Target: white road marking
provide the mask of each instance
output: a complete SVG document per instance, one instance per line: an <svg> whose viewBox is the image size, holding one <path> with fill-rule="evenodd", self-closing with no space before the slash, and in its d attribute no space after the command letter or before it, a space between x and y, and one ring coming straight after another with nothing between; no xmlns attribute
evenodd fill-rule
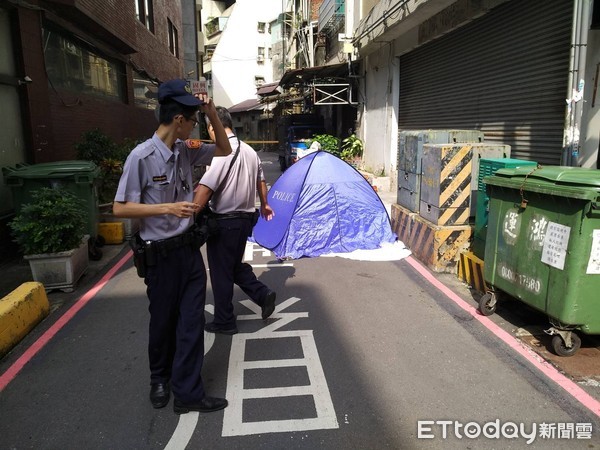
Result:
<svg viewBox="0 0 600 450"><path fill-rule="evenodd" d="M258 390L249 390L249 398L280 397L294 395L312 395L315 399L315 405L317 412L317 418L282 421L259 422L248 424L242 424L248 429L254 429L259 431L241 433L248 434L282 431L297 431L315 429L338 428L331 398L317 352L311 330L295 332L294 336L301 339L305 358L301 359L243 362L245 341L243 340L242 353L238 360L240 364L245 364L245 369L268 367L285 367L306 366L311 378L311 386L290 388L274 388ZM165 448L167 450L185 450L193 435L199 419L198 411L180 415L178 424ZM285 309L301 299L291 298L275 306L275 310L271 318L280 319L255 333L245 335L261 339L272 336L274 331L298 318L308 317L308 312L286 313L280 313ZM254 314L238 316L238 320L261 320L261 307L248 300L240 302ZM210 351L215 341L215 334L204 332L204 355ZM246 247L245 260L248 253L252 259L254 251L261 251L265 257L271 253L259 246L254 250L254 243L248 243ZM293 263L273 263L271 264L257 264L252 267L290 267ZM230 360L229 379L232 379L232 363L234 356L233 344L236 340L234 335ZM233 401L230 397L230 388L228 382L227 395L230 403L225 412L231 409ZM214 315L214 305L206 304L205 309L209 314ZM241 424L241 407L244 398L239 397L239 416ZM271 431L265 431L265 424L270 424ZM285 337L282 332L277 332L275 337ZM226 422L224 418L223 436L226 436L225 431ZM241 371L242 376L241 381L243 386L243 367ZM262 366L266 362L269 366Z"/></svg>
<svg viewBox="0 0 600 450"><path fill-rule="evenodd" d="M199 416L199 412L192 412L180 415L178 424L170 440L166 445L165 450L178 450L185 449L189 442L195 430Z"/></svg>
<svg viewBox="0 0 600 450"><path fill-rule="evenodd" d="M191 412L189 413L180 415L179 418L178 424L164 450L184 450L189 443L197 424L199 416L199 412ZM204 356L208 353L212 347L215 341L215 334L204 331ZM212 315L214 315L214 305L210 304L206 304L204 309Z"/></svg>
<svg viewBox="0 0 600 450"><path fill-rule="evenodd" d="M248 241L247 240L245 250L244 252L243 261L247 262L248 261L252 261L253 259L254 244Z"/></svg>
<svg viewBox="0 0 600 450"><path fill-rule="evenodd" d="M205 355L209 352L213 345L215 341L215 334L213 333L209 333L205 331L204 334L204 355ZM205 311L209 312L210 314L214 316L214 305L210 304L206 304L205 307Z"/></svg>
<svg viewBox="0 0 600 450"><path fill-rule="evenodd" d="M293 267L293 263L267 263L265 264L252 264L253 269L254 268L269 268L288 267Z"/></svg>
<svg viewBox="0 0 600 450"><path fill-rule="evenodd" d="M262 247L257 244L247 241L246 244L243 260L244 262L253 261L254 257L254 253L262 253L262 257L268 257L272 254L269 250Z"/></svg>
<svg viewBox="0 0 600 450"><path fill-rule="evenodd" d="M318 353L312 330L275 331L298 318L308 317L308 312L284 313L285 309L301 299L293 297L276 306L275 313L270 317L280 320L253 333L239 333L233 336L228 375L227 392L226 396L230 404L224 411L224 416L222 436L236 436L267 433L339 428L332 401ZM277 398L302 395L313 397L317 417L286 420L271 420L248 422L243 422L243 403L244 399ZM279 367L306 367L309 377L310 384L306 386L297 386L254 389L244 389L244 370ZM246 342L253 340L260 340L291 337L300 339L304 356L302 358L255 361L244 361ZM240 302L254 313L237 317L241 320L260 320L260 307L248 300Z"/></svg>

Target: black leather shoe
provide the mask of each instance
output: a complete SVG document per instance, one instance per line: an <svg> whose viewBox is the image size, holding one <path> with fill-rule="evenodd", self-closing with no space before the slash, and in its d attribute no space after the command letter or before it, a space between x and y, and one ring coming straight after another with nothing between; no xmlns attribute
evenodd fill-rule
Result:
<svg viewBox="0 0 600 450"><path fill-rule="evenodd" d="M157 409L165 407L169 403L170 397L170 389L168 383L151 383L150 398L153 407Z"/></svg>
<svg viewBox="0 0 600 450"><path fill-rule="evenodd" d="M266 319L271 316L271 315L274 311L275 307L276 293L273 291L269 291L265 297L264 302L261 308L262 310L262 320Z"/></svg>
<svg viewBox="0 0 600 450"><path fill-rule="evenodd" d="M177 414L183 414L191 412L191 411L204 412L204 413L216 411L223 409L228 406L228 401L223 398L217 398L205 396L200 402L192 404L185 404L175 399L174 404L174 412Z"/></svg>
<svg viewBox="0 0 600 450"><path fill-rule="evenodd" d="M208 332L213 333L228 335L233 335L238 333L238 329L235 325L226 327L224 327L217 325L213 322L206 324L204 329Z"/></svg>

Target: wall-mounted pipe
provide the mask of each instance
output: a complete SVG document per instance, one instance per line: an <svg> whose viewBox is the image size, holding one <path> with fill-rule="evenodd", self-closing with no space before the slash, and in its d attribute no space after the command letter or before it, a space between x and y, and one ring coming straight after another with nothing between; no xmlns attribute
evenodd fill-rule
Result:
<svg viewBox="0 0 600 450"><path fill-rule="evenodd" d="M570 56L568 83L567 101L563 142L563 149L562 164L568 166L579 166L580 133L582 117L585 71L590 15L592 4L591 0L574 0Z"/></svg>

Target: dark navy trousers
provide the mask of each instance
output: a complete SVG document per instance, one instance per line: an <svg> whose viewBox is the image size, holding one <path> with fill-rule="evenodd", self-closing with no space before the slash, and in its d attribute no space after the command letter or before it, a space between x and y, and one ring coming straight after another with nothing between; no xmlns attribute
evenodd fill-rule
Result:
<svg viewBox="0 0 600 450"><path fill-rule="evenodd" d="M250 299L262 307L269 288L257 279L250 265L242 262L247 240L252 232L252 220L247 218L229 218L227 219L219 219L220 231L216 236L211 236L207 243L207 254L215 306L214 323L226 327L236 322L232 300L233 296L234 284L237 284Z"/></svg>
<svg viewBox="0 0 600 450"><path fill-rule="evenodd" d="M184 403L194 403L205 397L201 374L204 352L204 329L205 321L204 314L207 278L205 266L199 249L191 246L185 246L168 252L164 255L158 255L156 265L149 267L145 279L149 301L150 322L149 327L149 344L148 348L151 377L151 383L170 381L174 397Z"/></svg>

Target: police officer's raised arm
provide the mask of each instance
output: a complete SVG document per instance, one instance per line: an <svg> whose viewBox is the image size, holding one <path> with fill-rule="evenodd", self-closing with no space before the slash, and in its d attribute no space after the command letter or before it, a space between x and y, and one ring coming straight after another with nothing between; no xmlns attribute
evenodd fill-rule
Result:
<svg viewBox="0 0 600 450"><path fill-rule="evenodd" d="M215 156L228 156L232 151L227 135L219 118L213 101L206 94L198 96L204 102L200 107L203 113L205 113L213 126L215 138L214 138L216 146Z"/></svg>

